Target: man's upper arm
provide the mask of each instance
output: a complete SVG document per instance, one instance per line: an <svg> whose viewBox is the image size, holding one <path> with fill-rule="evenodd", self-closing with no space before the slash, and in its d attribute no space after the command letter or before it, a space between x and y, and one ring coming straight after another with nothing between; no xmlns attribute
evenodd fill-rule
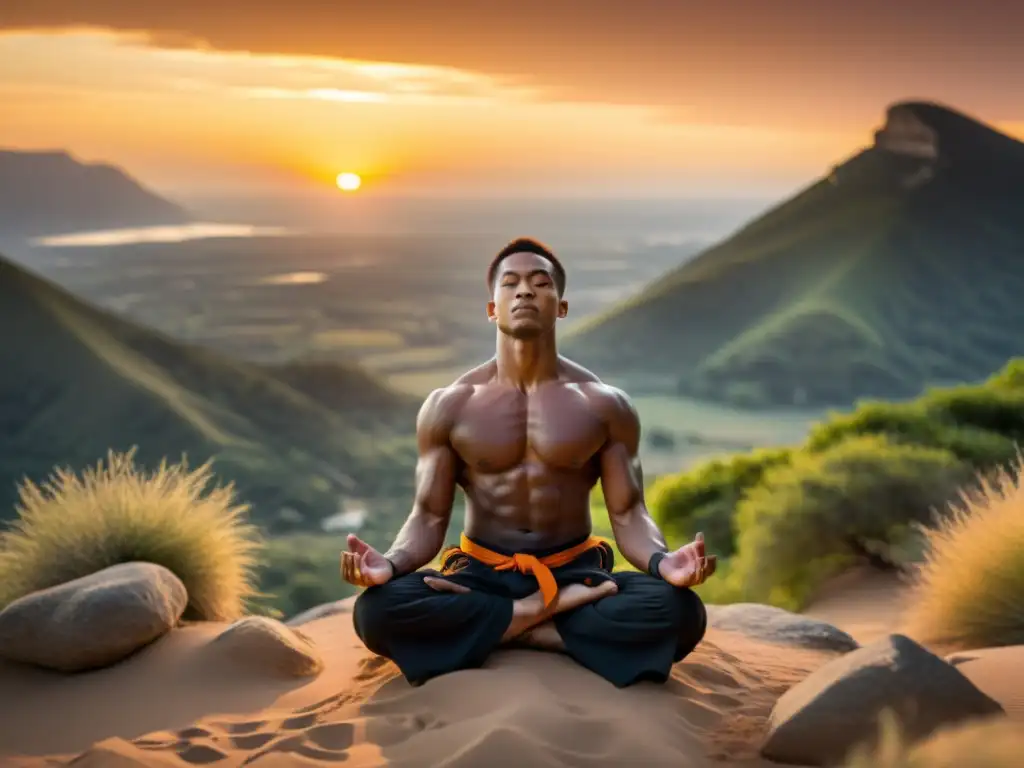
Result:
<svg viewBox="0 0 1024 768"><path fill-rule="evenodd" d="M418 414L416 427L418 456L416 468L416 484L415 499L417 511L446 524L450 516L455 494L458 459L450 443L450 435L458 409L464 399L463 392L452 388L434 390L425 400Z"/></svg>
<svg viewBox="0 0 1024 768"><path fill-rule="evenodd" d="M643 477L639 454L641 427L637 412L626 394L617 389L606 387L604 412L609 436L601 452L601 479L606 505L610 515L624 514L643 501Z"/></svg>

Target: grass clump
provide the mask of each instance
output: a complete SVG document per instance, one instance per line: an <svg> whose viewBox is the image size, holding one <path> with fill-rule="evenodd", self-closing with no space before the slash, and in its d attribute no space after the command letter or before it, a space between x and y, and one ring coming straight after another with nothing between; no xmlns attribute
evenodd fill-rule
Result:
<svg viewBox="0 0 1024 768"><path fill-rule="evenodd" d="M994 647L1024 643L1024 607L1020 598L1024 591L1024 487L1021 476L1022 464L1019 459L1014 470L1003 470L981 479L981 484L962 493L962 503L934 527L924 530L926 545L924 561L919 568L908 615L908 624L915 635L928 641L966 648Z"/></svg>
<svg viewBox="0 0 1024 768"><path fill-rule="evenodd" d="M957 494L959 488L970 476L970 469L945 450L900 444L883 436L855 437L821 453L797 453L788 464L769 469L757 486L748 491L737 507L738 548L727 575L741 595L797 611L823 581L864 558L882 567L898 568L901 548L909 547L917 525L928 521Z"/></svg>
<svg viewBox="0 0 1024 768"><path fill-rule="evenodd" d="M917 743L912 743L904 736L895 717L888 712L881 722L880 737L876 746L853 749L843 768L965 768L1014 768L1020 764L1020 756L1024 748L1024 733L1019 724L1005 718L989 718L968 721L958 725L941 729Z"/></svg>
<svg viewBox="0 0 1024 768"><path fill-rule="evenodd" d="M256 595L254 571L256 553L261 546L256 527L244 520L249 507L236 504L233 486L207 488L213 476L208 463L190 472L186 464L170 465L164 462L150 474L135 468L134 450L121 454L109 451L107 461L76 475L69 469L57 469L41 487L27 480L19 489L18 517L0 537L0 608L31 592L55 586L120 563L142 560L166 567L181 579L189 593L185 619L228 622L244 614L247 601Z"/></svg>

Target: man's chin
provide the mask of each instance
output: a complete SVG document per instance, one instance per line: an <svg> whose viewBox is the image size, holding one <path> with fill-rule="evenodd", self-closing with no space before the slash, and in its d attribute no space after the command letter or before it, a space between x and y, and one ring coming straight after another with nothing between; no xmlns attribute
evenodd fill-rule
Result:
<svg viewBox="0 0 1024 768"><path fill-rule="evenodd" d="M543 326L538 323L527 321L522 321L508 325L499 325L500 332L507 336L520 340L527 340L535 338L543 334L544 330Z"/></svg>

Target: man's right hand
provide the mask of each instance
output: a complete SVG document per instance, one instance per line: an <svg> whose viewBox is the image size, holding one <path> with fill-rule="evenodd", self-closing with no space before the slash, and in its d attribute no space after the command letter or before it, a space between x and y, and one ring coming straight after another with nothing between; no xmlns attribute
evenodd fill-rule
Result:
<svg viewBox="0 0 1024 768"><path fill-rule="evenodd" d="M389 581L394 575L393 567L390 561L374 548L362 541L355 535L350 534L347 538L348 550L341 553L341 573L343 580L356 586L365 587L381 585Z"/></svg>

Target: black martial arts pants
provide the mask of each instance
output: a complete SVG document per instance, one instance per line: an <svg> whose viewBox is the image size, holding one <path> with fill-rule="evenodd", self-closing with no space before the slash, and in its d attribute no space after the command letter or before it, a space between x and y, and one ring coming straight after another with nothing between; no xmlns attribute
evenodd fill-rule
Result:
<svg viewBox="0 0 1024 768"><path fill-rule="evenodd" d="M538 591L538 579L515 570L498 570L458 551L445 559L441 569L443 576L472 590L466 594L435 591L422 580L425 575L441 575L436 571L423 570L400 576L383 585L368 588L358 597L354 609L354 629L368 649L393 661L411 684L418 685L441 674L481 666L498 646L511 621L514 601ZM618 585L618 592L552 617L570 658L621 688L643 680L666 682L673 664L688 655L704 637L707 616L701 599L689 588L677 588L644 572L611 572L613 556L609 547L588 550L569 564L550 569L560 587L575 583L595 585L612 578ZM553 553L549 550L528 553L540 558ZM481 545L503 554L511 554L479 541Z"/></svg>

